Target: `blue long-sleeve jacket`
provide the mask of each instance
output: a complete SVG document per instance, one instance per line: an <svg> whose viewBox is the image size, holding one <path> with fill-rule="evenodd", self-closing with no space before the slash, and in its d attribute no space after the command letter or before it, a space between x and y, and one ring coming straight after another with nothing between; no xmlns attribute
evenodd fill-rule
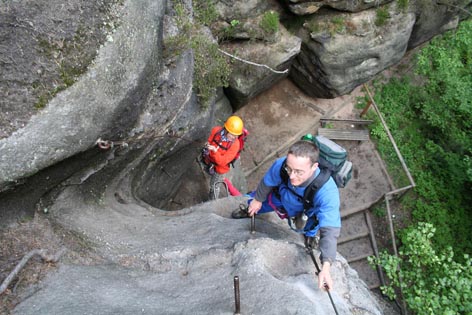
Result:
<svg viewBox="0 0 472 315"><path fill-rule="evenodd" d="M314 197L313 207L308 210L307 214L309 218L304 233L306 236L313 237L320 229L320 239L321 261L334 261L336 254L337 237L339 236L341 226L339 190L331 176L328 181L320 188ZM307 186L315 177L319 175L320 170L316 168L314 176L298 187L292 186L289 180L286 185L281 178L280 171L285 158L279 158L273 164L264 176L259 185L256 192L255 199L264 202L259 213L263 213L273 211L275 207L284 209L287 213L289 217L294 217L303 212L303 200L298 196L303 196ZM313 228L312 221L318 219L319 224ZM278 194L271 193L276 186L278 190ZM294 190L298 195L293 194Z"/></svg>

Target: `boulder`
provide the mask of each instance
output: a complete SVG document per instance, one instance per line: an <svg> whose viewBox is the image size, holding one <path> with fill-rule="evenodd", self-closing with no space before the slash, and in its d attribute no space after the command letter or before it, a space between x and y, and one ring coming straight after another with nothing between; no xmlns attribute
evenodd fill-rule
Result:
<svg viewBox="0 0 472 315"><path fill-rule="evenodd" d="M42 110L32 118L26 126L18 130L9 137L0 140L0 190L22 178L36 173L67 158L94 147L98 138L120 138L130 129L138 118L144 105L143 95L147 95L152 87L149 78L155 76L158 69L161 46L159 41L162 30L160 26L164 11L164 1L144 1L137 3L127 1L125 5L126 14L123 21L128 27L118 29L100 51L93 65L74 85L60 93Z"/></svg>
<svg viewBox="0 0 472 315"><path fill-rule="evenodd" d="M337 22L333 22L333 16L329 14L321 15L314 15L305 22L304 26L298 33L303 42L300 53L294 61L290 76L295 83L307 94L315 97L332 98L349 93L356 87L370 80L377 74L400 61L406 51L411 32L415 21L415 14L399 12L390 6L389 12L390 18L386 20L385 24L378 26L374 22L376 18L376 8L356 13L337 15Z"/></svg>
<svg viewBox="0 0 472 315"><path fill-rule="evenodd" d="M360 1L344 0L346 1L338 0L310 1L311 0L284 0L284 1L291 12L297 15L308 15L314 13L323 7L328 7L337 10L342 11L353 12L357 12L382 5L394 1L392 0L366 0Z"/></svg>
<svg viewBox="0 0 472 315"><path fill-rule="evenodd" d="M414 48L431 39L435 36L448 30L456 28L458 25L460 17L454 8L444 4L442 5L433 1L431 2L419 2L413 9L416 15L415 23L408 44L408 49ZM472 0L468 2L471 4Z"/></svg>
<svg viewBox="0 0 472 315"><path fill-rule="evenodd" d="M228 42L220 45L221 49L230 53L239 58L233 61L233 71L231 76L229 85L225 90L232 104L235 109L239 108L245 104L248 100L271 87L274 83L288 75L288 71L295 56L300 52L301 39L292 35L281 25L275 41L271 43L267 43L259 41L248 41L241 43ZM244 62L249 61L250 63Z"/></svg>

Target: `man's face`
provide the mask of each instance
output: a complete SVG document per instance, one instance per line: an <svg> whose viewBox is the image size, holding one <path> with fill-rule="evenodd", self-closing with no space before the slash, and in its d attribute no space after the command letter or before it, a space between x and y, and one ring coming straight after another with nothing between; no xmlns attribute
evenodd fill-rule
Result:
<svg viewBox="0 0 472 315"><path fill-rule="evenodd" d="M291 184L295 186L298 186L304 182L312 176L319 164L317 163L312 164L308 157L298 157L292 154L288 154L286 161L286 170L289 176Z"/></svg>

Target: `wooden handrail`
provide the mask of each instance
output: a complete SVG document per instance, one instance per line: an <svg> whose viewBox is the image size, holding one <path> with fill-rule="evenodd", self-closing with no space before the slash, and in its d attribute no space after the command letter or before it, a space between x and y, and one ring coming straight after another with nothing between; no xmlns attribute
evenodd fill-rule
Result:
<svg viewBox="0 0 472 315"><path fill-rule="evenodd" d="M374 109L382 124L396 153L407 176L410 183L410 185L389 192L385 194L384 198L386 203L387 211L387 216L389 224L389 227L392 239L392 244L395 256L398 257L398 253L397 249L393 224L389 201L392 196L401 192L406 191L415 187L416 185L412 176L402 156L390 131L377 106L367 85L364 83L364 87L368 95L370 104ZM403 314L408 315L407 310L406 303L403 297L403 293L401 287L399 288L400 292L402 305L401 310ZM402 281L401 276L399 279L400 283Z"/></svg>

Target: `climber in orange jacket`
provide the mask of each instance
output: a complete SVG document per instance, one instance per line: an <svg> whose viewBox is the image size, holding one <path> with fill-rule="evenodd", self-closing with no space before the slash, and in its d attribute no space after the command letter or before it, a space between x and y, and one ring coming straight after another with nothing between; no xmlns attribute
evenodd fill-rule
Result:
<svg viewBox="0 0 472 315"><path fill-rule="evenodd" d="M209 200L215 199L219 193L219 189L216 184L224 180L223 175L230 171L230 163L234 161L239 155L241 146L238 137L243 134L244 127L242 119L237 116L230 116L226 121L223 126L217 126L213 127L207 142L205 146L208 151L207 159L214 165L214 172L211 173Z"/></svg>

